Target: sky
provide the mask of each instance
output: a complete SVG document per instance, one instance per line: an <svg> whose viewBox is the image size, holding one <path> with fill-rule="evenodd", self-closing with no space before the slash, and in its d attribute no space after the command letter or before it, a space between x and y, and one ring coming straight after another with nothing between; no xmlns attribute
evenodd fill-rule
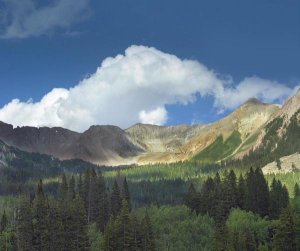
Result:
<svg viewBox="0 0 300 251"><path fill-rule="evenodd" d="M300 0L211 0L207 1L191 0L124 0L120 1L64 0L0 0L0 120L18 126L59 126L82 132L94 124L111 124L126 128L138 122L165 125L209 123L225 116L251 97L255 97L264 102L273 103L283 103L300 85Z"/></svg>

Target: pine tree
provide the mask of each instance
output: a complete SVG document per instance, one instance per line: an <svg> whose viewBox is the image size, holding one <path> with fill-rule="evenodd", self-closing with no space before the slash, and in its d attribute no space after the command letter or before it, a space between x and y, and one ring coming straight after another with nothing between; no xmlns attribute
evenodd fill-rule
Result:
<svg viewBox="0 0 300 251"><path fill-rule="evenodd" d="M42 180L40 180L38 184L37 190L34 201L34 219L34 249L40 251L49 250L51 245L50 240L50 235L49 231L50 227L49 216L49 208L47 199L44 193L43 188Z"/></svg>
<svg viewBox="0 0 300 251"><path fill-rule="evenodd" d="M289 195L286 187L282 185L280 181L275 180L275 178L274 178L271 185L270 196L270 216L272 219L276 219L278 218L280 214L282 209L286 208L289 204Z"/></svg>
<svg viewBox="0 0 300 251"><path fill-rule="evenodd" d="M258 208L257 209L256 196L256 187L255 176L252 166L247 174L246 178L245 205L245 209L253 212L257 212Z"/></svg>
<svg viewBox="0 0 300 251"><path fill-rule="evenodd" d="M296 232L296 226L295 217L291 209L287 208L282 211L282 212L280 216L278 225L276 231L274 242L274 250L277 251L283 251L281 250L289 251L293 251L298 250Z"/></svg>
<svg viewBox="0 0 300 251"><path fill-rule="evenodd" d="M122 202L122 207L119 216L117 217L116 222L118 222L117 226L119 227L119 239L118 243L120 243L120 250L125 251L131 251L133 248L135 243L134 240L134 235L132 226L131 221L128 204L126 200L124 198Z"/></svg>
<svg viewBox="0 0 300 251"><path fill-rule="evenodd" d="M142 250L147 251L155 251L155 247L154 236L150 220L148 213L146 212L145 216L142 222L142 242L141 244Z"/></svg>
<svg viewBox="0 0 300 251"><path fill-rule="evenodd" d="M121 210L122 201L121 199L120 190L117 182L115 179L113 186L111 196L111 213L113 216L117 216Z"/></svg>
<svg viewBox="0 0 300 251"><path fill-rule="evenodd" d="M77 190L79 195L82 199L84 202L83 197L84 197L83 190L83 186L82 175L80 172L77 186Z"/></svg>
<svg viewBox="0 0 300 251"><path fill-rule="evenodd" d="M104 245L103 247L104 251L116 251L118 247L117 238L118 238L116 229L115 225L115 221L112 216L109 220L109 221L106 228L105 227L104 238Z"/></svg>
<svg viewBox="0 0 300 251"><path fill-rule="evenodd" d="M80 196L77 196L73 201L74 215L73 219L75 220L75 237L74 235L76 242L75 249L72 250L80 251L89 250L88 228L88 225L86 221L86 217L84 205L82 200Z"/></svg>
<svg viewBox="0 0 300 251"><path fill-rule="evenodd" d="M83 196L84 206L86 211L87 219L88 223L96 222L98 215L98 207L99 203L98 198L97 175L94 169L88 169L85 173L84 177L83 188Z"/></svg>
<svg viewBox="0 0 300 251"><path fill-rule="evenodd" d="M62 181L60 187L60 199L63 200L67 200L68 190L68 186L67 179L65 174L63 174L62 177Z"/></svg>
<svg viewBox="0 0 300 251"><path fill-rule="evenodd" d="M108 222L109 218L109 204L108 197L107 193L104 179L102 175L100 173L98 176L98 203L99 201L98 210L97 225L101 232L103 233L106 226Z"/></svg>
<svg viewBox="0 0 300 251"><path fill-rule="evenodd" d="M262 217L269 215L270 205L269 188L266 180L265 179L261 169L259 168L258 167L255 171L256 187L255 186L256 194L257 214L258 212Z"/></svg>
<svg viewBox="0 0 300 251"><path fill-rule="evenodd" d="M59 205L57 201L53 201L50 206L49 210L50 222L50 229L49 227L50 237L51 249L54 250L64 250L65 242L65 237L63 224L62 219L61 211Z"/></svg>
<svg viewBox="0 0 300 251"><path fill-rule="evenodd" d="M124 178L123 185L122 194L122 198L126 200L128 205L129 211L133 210L132 209L131 201L128 185L127 180L128 179Z"/></svg>
<svg viewBox="0 0 300 251"><path fill-rule="evenodd" d="M199 204L198 195L192 182L189 187L188 192L185 196L184 200L184 204L188 207L193 211L197 213L198 215L199 211Z"/></svg>
<svg viewBox="0 0 300 251"><path fill-rule="evenodd" d="M246 182L245 204L245 209L259 214L264 217L268 215L269 213L270 207L270 203L269 190L267 182L264 177L262 172L260 168L257 168L254 172L252 168L250 168L250 170L247 175Z"/></svg>
<svg viewBox="0 0 300 251"><path fill-rule="evenodd" d="M75 190L75 179L73 175L72 176L69 182L68 191L68 200L72 200L74 199L76 195Z"/></svg>
<svg viewBox="0 0 300 251"><path fill-rule="evenodd" d="M31 206L29 200L25 195L21 195L19 199L19 202L17 207L16 216L16 241L18 251L30 251L34 250L33 247L33 229L31 211Z"/></svg>
<svg viewBox="0 0 300 251"><path fill-rule="evenodd" d="M237 202L238 206L240 209L244 209L245 207L245 202L246 186L245 181L242 175L240 175L239 178L238 182L237 195Z"/></svg>

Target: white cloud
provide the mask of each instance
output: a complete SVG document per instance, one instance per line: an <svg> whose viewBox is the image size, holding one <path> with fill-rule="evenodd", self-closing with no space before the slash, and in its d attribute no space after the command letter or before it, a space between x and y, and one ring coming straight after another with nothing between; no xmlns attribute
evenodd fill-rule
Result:
<svg viewBox="0 0 300 251"><path fill-rule="evenodd" d="M0 24L3 28L0 37L8 39L13 38L23 38L39 36L53 31L56 29L67 29L74 23L80 21L88 15L89 11L89 0L63 0L51 1L52 3L45 6L37 6L36 1L32 0L0 0L0 4L2 1L5 5L3 17Z"/></svg>
<svg viewBox="0 0 300 251"><path fill-rule="evenodd" d="M139 113L139 119L141 123L148 124L162 125L166 123L167 119L167 112L165 108L163 107L159 107L156 109L148 112L143 110Z"/></svg>
<svg viewBox="0 0 300 251"><path fill-rule="evenodd" d="M54 89L38 102L22 102L15 99L0 110L0 120L16 125L47 126L60 126L81 132L94 124L111 124L126 128L137 122L164 124L167 120L167 113L165 106L177 103L186 104L195 101L197 93L201 96L210 95L215 98L215 107L219 109L232 109L252 97L258 97L263 101L270 102L283 100L294 91L285 85L256 77L247 78L235 85L230 77L223 78L197 61L189 60L182 60L173 55L162 52L156 49L142 46L132 46L125 50L125 54L105 59L95 73L84 79L74 87L69 89Z"/></svg>

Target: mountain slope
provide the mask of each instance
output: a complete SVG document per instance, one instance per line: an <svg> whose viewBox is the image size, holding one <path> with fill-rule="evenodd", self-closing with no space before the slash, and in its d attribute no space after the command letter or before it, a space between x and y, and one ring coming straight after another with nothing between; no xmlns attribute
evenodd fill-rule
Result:
<svg viewBox="0 0 300 251"><path fill-rule="evenodd" d="M71 159L80 159L98 164L113 164L117 161L121 162L125 159L136 155L142 151L129 140L125 132L120 128L113 126L93 126L84 133L73 132L69 130L61 128L49 128L45 127L41 128L27 127L21 127L13 128L13 126L0 122L0 140L4 141L8 145L16 147L24 151L41 153L51 155L62 160Z"/></svg>
<svg viewBox="0 0 300 251"><path fill-rule="evenodd" d="M187 125L165 127L159 126L154 126L138 124L126 130L130 137L141 146L145 148L145 153L137 158L137 162L141 164L163 162L173 162L187 160L196 156L216 141L218 137L222 137L225 142L234 132L239 132L241 143L237 144L226 154L221 157L225 158L237 151L240 146L251 137L256 137L247 147L247 149L251 147L255 143L258 132L265 124L280 108L276 105L272 105L263 103L255 99L250 99L236 110L220 121L206 125L186 126Z"/></svg>
<svg viewBox="0 0 300 251"><path fill-rule="evenodd" d="M260 144L265 141L269 131L281 121L284 125L277 128L278 133L270 140L276 142L284 135L286 130L291 131L293 125L293 135L298 132L298 128L294 123L289 122L299 118L292 115L300 105L300 91L290 99L281 107L277 105L263 103L255 99L250 99L226 117L214 123L203 125L195 125L161 126L137 124L125 130L114 126L93 126L83 133L74 132L61 128L48 128L20 127L14 128L10 125L0 122L0 139L7 144L29 152L36 152L51 155L61 160L74 159L80 159L102 165L116 165L158 163L168 163L193 159L200 162L213 162L232 158L241 158L246 155L253 149L261 149Z"/></svg>

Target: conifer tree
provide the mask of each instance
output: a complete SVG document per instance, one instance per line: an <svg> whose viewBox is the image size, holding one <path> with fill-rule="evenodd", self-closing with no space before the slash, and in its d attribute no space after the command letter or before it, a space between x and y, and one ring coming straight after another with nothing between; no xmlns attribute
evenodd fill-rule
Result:
<svg viewBox="0 0 300 251"><path fill-rule="evenodd" d="M49 210L50 222L50 229L49 227L50 237L51 249L54 250L64 250L65 242L65 236L61 212L59 205L57 201L53 201L50 206Z"/></svg>
<svg viewBox="0 0 300 251"><path fill-rule="evenodd" d="M83 202L84 201L83 196L84 198L83 190L83 186L82 175L80 172L77 186L78 195L82 198Z"/></svg>
<svg viewBox="0 0 300 251"><path fill-rule="evenodd" d="M117 216L121 210L122 202L121 198L120 191L117 181L115 180L112 188L111 199L111 204L110 202L111 208L111 213L113 216Z"/></svg>
<svg viewBox="0 0 300 251"><path fill-rule="evenodd" d="M281 250L289 251L293 251L298 250L297 242L295 217L291 209L287 208L282 211L282 212L280 216L278 225L276 231L274 242L274 250L277 251L283 251Z"/></svg>
<svg viewBox="0 0 300 251"><path fill-rule="evenodd" d="M118 250L130 251L133 249L135 242L134 243L134 238L133 227L132 229L130 214L128 204L127 202L124 198L122 202L122 207L120 213L117 218L116 221L117 226L119 234L119 240L116 241L120 244L120 249Z"/></svg>
<svg viewBox="0 0 300 251"><path fill-rule="evenodd" d="M75 238L76 242L75 249L72 250L81 251L89 250L90 246L89 244L88 233L88 225L86 221L86 217L85 210L83 203L83 202L80 196L77 196L73 201L74 214L75 226Z"/></svg>
<svg viewBox="0 0 300 251"><path fill-rule="evenodd" d="M246 179L245 204L245 209L253 212L257 212L256 193L256 187L255 176L252 166L247 174Z"/></svg>
<svg viewBox="0 0 300 251"><path fill-rule="evenodd" d="M72 176L69 182L68 191L68 200L72 200L74 199L76 195L75 188L75 179L73 175Z"/></svg>
<svg viewBox="0 0 300 251"><path fill-rule="evenodd" d="M123 183L122 195L123 199L125 199L127 202L129 210L130 212L132 209L131 201L128 185L127 180L125 177Z"/></svg>
<svg viewBox="0 0 300 251"><path fill-rule="evenodd" d="M142 250L147 251L155 251L155 247L154 236L151 223L150 220L150 218L147 212L146 212L145 216L142 222L142 242L141 244Z"/></svg>
<svg viewBox="0 0 300 251"><path fill-rule="evenodd" d="M30 251L34 250L33 247L33 229L31 211L31 206L29 200L25 195L21 195L19 199L19 202L17 207L16 216L16 244L18 251Z"/></svg>
<svg viewBox="0 0 300 251"><path fill-rule="evenodd" d="M261 169L259 168L258 167L255 171L256 187L255 186L256 193L257 213L259 213L262 217L269 215L270 205L269 188L266 180L265 179Z"/></svg>
<svg viewBox="0 0 300 251"><path fill-rule="evenodd" d="M114 217L110 217L109 221L106 228L105 227L104 238L104 243L103 250L106 251L116 251L118 247L117 247L118 245L117 240L116 242L118 235L117 237L117 232L115 226L115 220L112 218Z"/></svg>
<svg viewBox="0 0 300 251"><path fill-rule="evenodd" d="M83 186L83 194L84 206L86 211L87 219L88 223L95 222L96 222L98 215L98 207L99 203L98 198L97 175L94 169L88 169L85 173L84 177Z"/></svg>
<svg viewBox="0 0 300 251"><path fill-rule="evenodd" d="M190 208L190 209L198 214L199 212L199 204L198 195L192 182L189 187L188 192L185 197L184 200L185 205Z"/></svg>
<svg viewBox="0 0 300 251"><path fill-rule="evenodd" d="M49 231L50 227L49 214L49 209L48 202L43 190L43 184L41 179L38 184L36 195L35 195L33 212L34 212L33 218L34 226L34 247L35 249L40 251L49 250L51 245L50 240L50 235Z"/></svg>
<svg viewBox="0 0 300 251"><path fill-rule="evenodd" d="M7 216L5 211L4 211L1 218L0 223L0 233L1 233L6 230L8 223L8 221Z"/></svg>
<svg viewBox="0 0 300 251"><path fill-rule="evenodd" d="M98 203L99 201L98 210L97 225L101 232L103 233L106 225L107 225L109 218L109 204L108 197L104 180L103 176L100 173L98 176Z"/></svg>
<svg viewBox="0 0 300 251"><path fill-rule="evenodd" d="M67 179L65 174L62 175L62 180L59 191L60 193L60 199L65 201L67 199L68 191L68 186Z"/></svg>
<svg viewBox="0 0 300 251"><path fill-rule="evenodd" d="M245 202L246 186L245 181L242 175L240 175L239 178L238 182L237 195L237 202L238 206L240 209L244 209L245 207Z"/></svg>
<svg viewBox="0 0 300 251"><path fill-rule="evenodd" d="M286 208L289 204L289 197L287 189L284 185L283 187L281 183L278 179L278 181L274 178L271 185L270 196L270 216L272 219L276 219L278 218L280 214L282 209Z"/></svg>

